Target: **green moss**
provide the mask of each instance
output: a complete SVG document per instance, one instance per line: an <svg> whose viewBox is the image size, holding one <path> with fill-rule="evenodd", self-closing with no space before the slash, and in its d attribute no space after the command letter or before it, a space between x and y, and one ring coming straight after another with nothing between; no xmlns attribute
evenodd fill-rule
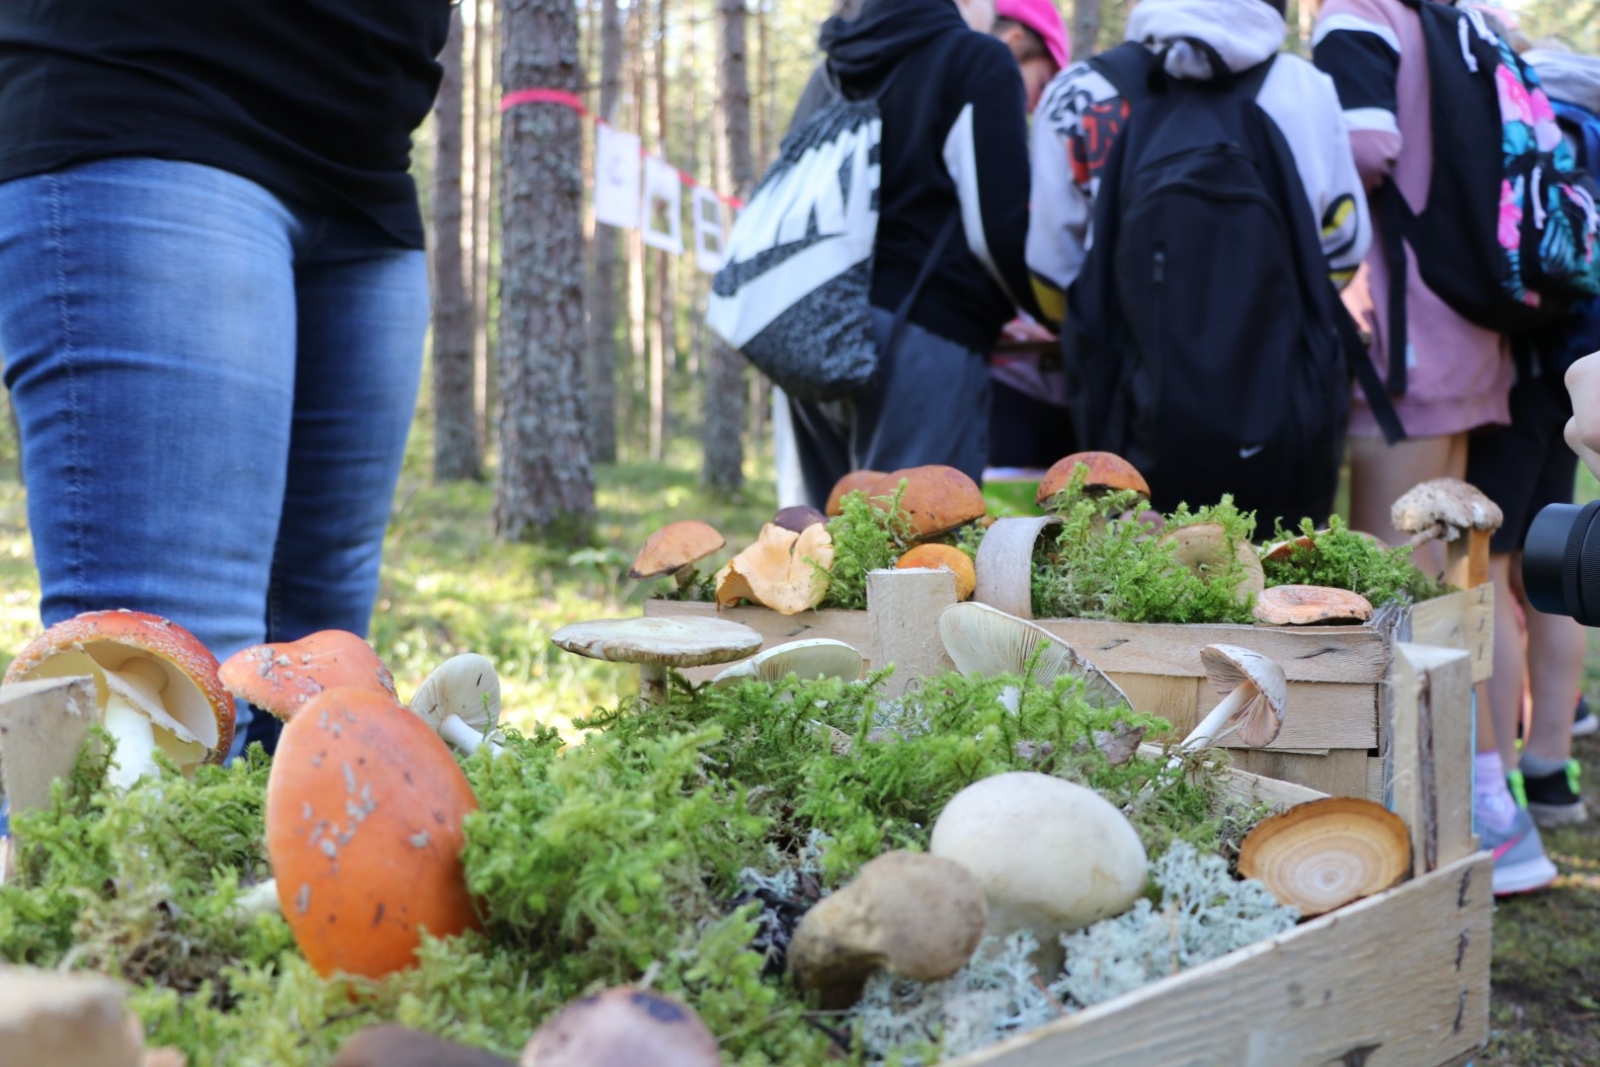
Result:
<svg viewBox="0 0 1600 1067"><path fill-rule="evenodd" d="M848 493L841 501L841 513L829 522L828 531L833 544L834 556L832 566L827 569L830 577L827 595L821 607L863 611L866 607L866 576L869 571L891 567L913 542L910 518L900 504L906 486L903 479L892 496L869 499L864 490Z"/></svg>
<svg viewBox="0 0 1600 1067"><path fill-rule="evenodd" d="M1268 585L1300 584L1333 587L1357 592L1376 607L1403 600L1418 602L1449 593L1449 587L1421 571L1411 562L1412 551L1406 547L1387 548L1349 529L1339 516L1333 516L1327 530L1317 531L1310 519L1303 520L1300 530L1291 534L1280 527L1275 534L1275 540L1287 540L1292 537L1313 536L1315 543L1311 548L1296 545L1285 560L1264 562Z"/></svg>

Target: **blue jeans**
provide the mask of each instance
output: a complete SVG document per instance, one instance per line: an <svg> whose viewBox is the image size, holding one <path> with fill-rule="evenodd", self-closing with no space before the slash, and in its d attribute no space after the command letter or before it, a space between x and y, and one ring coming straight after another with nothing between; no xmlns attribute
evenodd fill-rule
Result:
<svg viewBox="0 0 1600 1067"><path fill-rule="evenodd" d="M0 183L0 351L21 431L29 520L42 590L41 617L45 626L87 610L128 607L164 615L193 631L220 659L250 645L337 627L365 635L377 594L382 543L418 390L428 306L424 253L396 246L376 227L289 204L255 183L226 171L182 162L126 157ZM241 750L250 711L241 704L234 752Z"/></svg>

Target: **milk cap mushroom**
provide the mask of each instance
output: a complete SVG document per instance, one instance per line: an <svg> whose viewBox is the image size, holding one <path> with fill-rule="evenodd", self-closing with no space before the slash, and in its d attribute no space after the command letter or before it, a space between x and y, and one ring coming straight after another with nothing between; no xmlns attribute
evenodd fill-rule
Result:
<svg viewBox="0 0 1600 1067"><path fill-rule="evenodd" d="M1168 530L1157 542L1170 548L1174 562L1208 582L1232 560L1236 560L1242 570L1242 576L1234 589L1235 599L1242 603L1260 594L1265 587L1265 575L1259 555L1247 541L1241 540L1231 547L1226 529L1220 523L1195 523Z"/></svg>
<svg viewBox="0 0 1600 1067"><path fill-rule="evenodd" d="M152 756L158 749L187 773L204 762L222 763L233 740L235 707L218 677L218 661L193 634L175 623L155 615L122 609L81 614L53 625L21 650L5 672L4 684L43 678L93 676L95 683L97 710L117 746L108 778L112 784L125 787L157 769Z"/></svg>
<svg viewBox="0 0 1600 1067"><path fill-rule="evenodd" d="M872 470L858 470L846 474L837 481L831 490L824 509L826 516L833 517L842 514L842 501L849 493L857 491L867 491L884 477L884 472Z"/></svg>
<svg viewBox="0 0 1600 1067"><path fill-rule="evenodd" d="M1279 541L1267 546L1261 552L1262 562L1287 562L1299 553L1310 553L1316 551L1317 543L1314 535L1306 534Z"/></svg>
<svg viewBox="0 0 1600 1067"><path fill-rule="evenodd" d="M833 565L834 553L832 539L825 525L815 524L798 533L771 523L764 525L757 541L732 558L716 575L715 598L719 607L733 606L743 599L789 616L815 608L825 598L829 583L827 569Z"/></svg>
<svg viewBox="0 0 1600 1067"><path fill-rule="evenodd" d="M463 653L450 658L430 673L414 695L409 706L435 729L443 739L457 749L471 755L486 743L493 755L499 755L504 747L484 735L498 724L501 707L500 684L493 664L487 657L474 653Z"/></svg>
<svg viewBox="0 0 1600 1067"><path fill-rule="evenodd" d="M1066 488L1080 464L1086 471L1084 489L1086 493L1097 494L1131 490L1148 499L1150 491L1147 481L1131 463L1114 453L1098 451L1072 453L1053 464L1041 480L1036 495L1037 505L1047 507L1055 496Z"/></svg>
<svg viewBox="0 0 1600 1067"><path fill-rule="evenodd" d="M630 987L614 987L569 1003L538 1028L524 1048L519 1067L689 1067L720 1067L722 1060L715 1036L689 1007L676 999L654 991Z"/></svg>
<svg viewBox="0 0 1600 1067"><path fill-rule="evenodd" d="M1271 625L1310 625L1322 623L1358 623L1372 619L1374 608L1366 598L1349 590L1317 586L1287 584L1268 588L1259 594L1252 610L1253 616L1257 621Z"/></svg>
<svg viewBox="0 0 1600 1067"><path fill-rule="evenodd" d="M939 633L947 653L958 670L965 675L1018 674L1041 686L1051 686L1063 675L1082 680L1084 699L1098 707L1132 707L1128 697L1118 685L1063 640L1039 626L978 602L958 603L945 608L938 620Z"/></svg>
<svg viewBox="0 0 1600 1067"><path fill-rule="evenodd" d="M755 679L775 684L792 673L802 680L822 678L837 678L848 681L859 680L865 661L860 652L848 644L834 639L817 638L791 642L761 651L754 656L723 670L713 680L713 686L726 686L742 680Z"/></svg>
<svg viewBox="0 0 1600 1067"><path fill-rule="evenodd" d="M1062 959L1058 936L1127 910L1145 890L1148 858L1136 830L1125 816L1094 790L1043 773L1010 772L979 780L956 794L940 813L931 831L929 853L962 864L983 887L988 909L987 932L1001 936L1023 929L1031 931L1040 945L1041 973L1051 973Z"/></svg>
<svg viewBox="0 0 1600 1067"><path fill-rule="evenodd" d="M1201 649L1202 664L1215 691L1224 696L1183 742L1181 748L1187 751L1212 745L1221 738L1234 735L1246 746L1256 748L1270 744L1280 732L1287 698L1287 683L1282 667L1271 658L1251 650L1232 645L1214 644Z"/></svg>
<svg viewBox="0 0 1600 1067"><path fill-rule="evenodd" d="M932 543L914 546L894 563L897 569L948 569L955 575L957 601L965 601L971 597L976 586L976 573L973 561L965 552L951 545Z"/></svg>
<svg viewBox="0 0 1600 1067"><path fill-rule="evenodd" d="M223 685L234 695L286 722L305 704L326 689L350 687L364 688L393 697L397 696L392 675L372 647L356 634L341 630L317 631L295 641L268 643L245 648L223 661L219 673Z"/></svg>
<svg viewBox="0 0 1600 1067"><path fill-rule="evenodd" d="M324 978L338 972L376 978L414 966L423 928L435 937L448 937L479 926L461 862L463 818L478 807L472 790L450 750L421 717L371 689L335 688L316 696L284 727L271 768L265 813L267 849L283 914L304 957Z"/></svg>
<svg viewBox="0 0 1600 1067"><path fill-rule="evenodd" d="M812 525L826 524L829 516L807 505L797 505L781 509L774 515L773 524L795 533L803 532Z"/></svg>
<svg viewBox="0 0 1600 1067"><path fill-rule="evenodd" d="M762 647L762 636L751 628L726 620L652 617L627 619L606 619L564 626L552 635L551 642L568 652L598 660L640 665L641 697L653 703L665 702L667 669L725 663L744 658Z"/></svg>
<svg viewBox="0 0 1600 1067"><path fill-rule="evenodd" d="M1304 803L1262 821L1243 840L1238 865L1241 875L1263 881L1281 903L1297 908L1306 917L1316 916L1395 885L1406 876L1411 860L1409 832L1402 818L1378 804L1361 798L1333 797Z"/></svg>
<svg viewBox="0 0 1600 1067"><path fill-rule="evenodd" d="M684 520L671 523L651 534L635 558L628 572L630 579L645 579L682 574L700 560L715 553L726 545L723 535L707 523L696 520Z"/></svg>
<svg viewBox="0 0 1600 1067"><path fill-rule="evenodd" d="M929 465L895 471L883 476L867 490L875 504L885 502L895 494L902 480L907 484L899 504L909 517L915 540L927 540L982 518L986 515L987 504L977 483L959 469L941 465Z"/></svg>
<svg viewBox="0 0 1600 1067"><path fill-rule="evenodd" d="M893 850L866 863L851 883L814 905L802 918L787 949L787 965L806 989L819 992L824 1008L843 1008L858 1000L866 979L879 968L923 983L949 978L968 961L982 937L987 918L984 888L961 863L929 854Z"/></svg>

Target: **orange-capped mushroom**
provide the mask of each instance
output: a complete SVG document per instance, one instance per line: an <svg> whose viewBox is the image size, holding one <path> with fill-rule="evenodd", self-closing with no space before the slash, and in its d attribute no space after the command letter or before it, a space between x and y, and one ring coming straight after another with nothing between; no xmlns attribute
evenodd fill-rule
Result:
<svg viewBox="0 0 1600 1067"><path fill-rule="evenodd" d="M469 784L447 746L426 722L382 693L368 689L329 689L306 704L283 729L269 780L266 810L267 847L282 911L304 956L323 977L339 972L376 978L414 966L423 928L440 938L479 926L461 863L463 818L478 806Z"/></svg>
<svg viewBox="0 0 1600 1067"><path fill-rule="evenodd" d="M159 749L186 772L205 762L222 762L233 740L235 708L219 679L217 660L191 632L164 618L146 613L122 609L81 614L54 625L23 648L6 671L4 684L50 677L93 676L96 687L96 702L105 727L117 741L109 781L125 787L154 770L153 753Z"/></svg>
<svg viewBox="0 0 1600 1067"><path fill-rule="evenodd" d="M1371 619L1374 613L1373 605L1364 597L1349 590L1318 586L1287 584L1268 588L1259 594L1253 610L1254 619L1270 625L1312 625L1320 623L1360 623Z"/></svg>
<svg viewBox="0 0 1600 1067"><path fill-rule="evenodd" d="M723 535L707 523L696 520L684 520L671 523L651 534L630 566L629 577L638 580L677 575L689 568L695 563L721 549L726 544Z"/></svg>
<svg viewBox="0 0 1600 1067"><path fill-rule="evenodd" d="M907 485L899 503L910 519L914 537L919 540L927 540L983 518L987 507L978 484L960 470L948 466L928 465L899 470L882 476L866 490L874 502L892 497L903 480Z"/></svg>
<svg viewBox="0 0 1600 1067"><path fill-rule="evenodd" d="M286 722L303 706L325 690L348 687L361 688L396 698L393 676L370 645L356 634L340 630L324 630L294 641L256 645L237 652L221 664L220 679L230 693Z"/></svg>
<svg viewBox="0 0 1600 1067"><path fill-rule="evenodd" d="M899 569L949 569L955 577L957 601L964 601L970 598L976 586L976 571L972 560L966 553L951 545L933 543L915 546L899 558L894 566Z"/></svg>
<svg viewBox="0 0 1600 1067"><path fill-rule="evenodd" d="M1049 468L1039 485L1035 501L1042 507L1048 506L1051 500L1066 487L1080 464L1086 468L1085 491L1092 494L1131 490L1148 499L1151 493L1145 479L1131 463L1114 453L1092 451L1071 454L1059 460Z"/></svg>
<svg viewBox="0 0 1600 1067"><path fill-rule="evenodd" d="M884 476L884 472L869 470L859 470L848 473L838 480L831 490L824 509L826 515L830 517L839 516L842 512L842 501L845 496L854 491L867 491Z"/></svg>

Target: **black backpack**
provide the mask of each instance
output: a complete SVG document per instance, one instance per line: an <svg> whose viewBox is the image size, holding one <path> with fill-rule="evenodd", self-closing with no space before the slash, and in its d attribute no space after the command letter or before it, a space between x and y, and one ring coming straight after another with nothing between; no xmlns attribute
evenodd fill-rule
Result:
<svg viewBox="0 0 1600 1067"><path fill-rule="evenodd" d="M1213 503L1226 493L1270 530L1273 518L1323 520L1332 510L1349 414L1351 369L1361 370L1377 413L1397 430L1387 398L1330 280L1316 222L1281 131L1254 100L1273 62L1207 83L1167 79L1160 57L1133 41L1090 60L1132 106L1111 152L1097 192L1091 250L1070 292L1062 345L1080 448L1119 452L1145 474L1157 509ZM1215 52L1197 42L1218 72L1227 70Z"/></svg>

